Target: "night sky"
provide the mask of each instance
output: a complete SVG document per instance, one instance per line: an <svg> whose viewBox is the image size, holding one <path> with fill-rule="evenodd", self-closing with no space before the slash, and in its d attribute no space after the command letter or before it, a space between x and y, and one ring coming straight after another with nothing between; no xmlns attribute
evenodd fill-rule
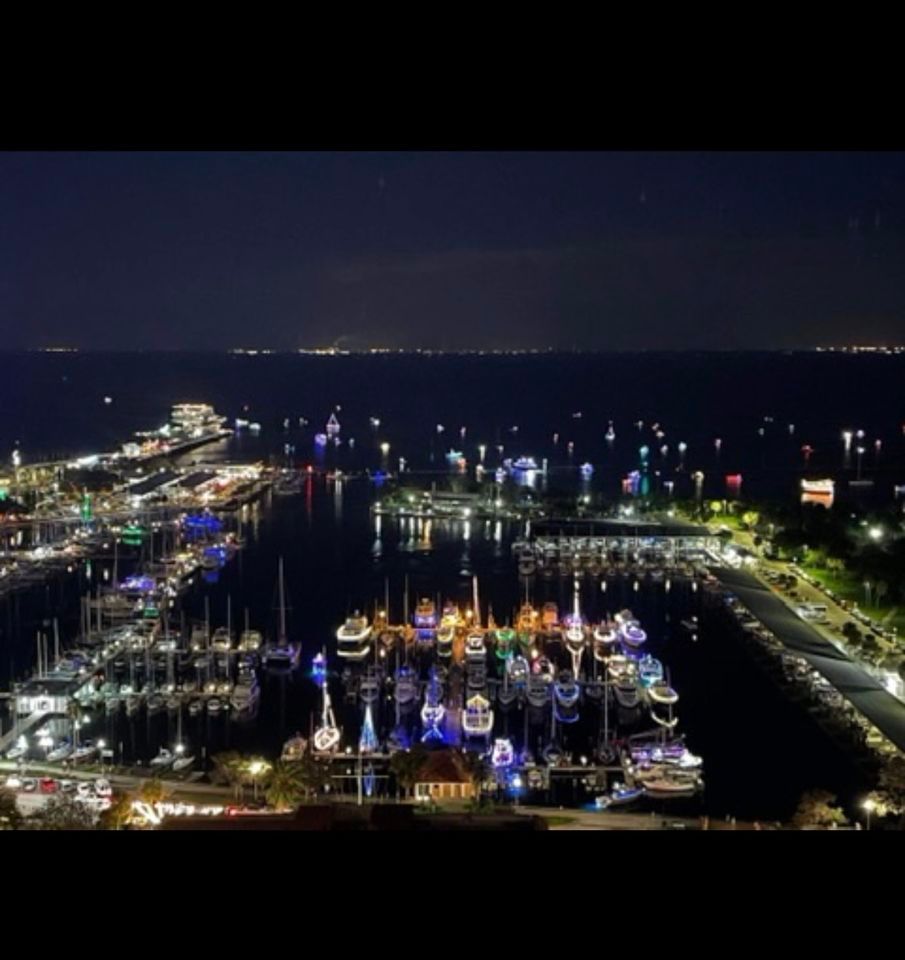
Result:
<svg viewBox="0 0 905 960"><path fill-rule="evenodd" d="M0 330L4 347L74 346L83 349L198 349L315 347L649 349L781 348L905 341L905 153L337 153L0 153Z"/></svg>

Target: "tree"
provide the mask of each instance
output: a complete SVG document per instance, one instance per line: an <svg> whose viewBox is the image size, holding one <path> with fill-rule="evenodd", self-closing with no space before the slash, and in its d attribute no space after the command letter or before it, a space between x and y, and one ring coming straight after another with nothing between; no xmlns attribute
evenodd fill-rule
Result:
<svg viewBox="0 0 905 960"><path fill-rule="evenodd" d="M24 824L27 829L58 831L81 830L95 830L97 818L94 812L85 804L70 796L58 794L50 798L42 808L26 819Z"/></svg>
<svg viewBox="0 0 905 960"><path fill-rule="evenodd" d="M886 762L879 775L878 782L878 789L883 795L889 811L899 815L899 829L905 828L905 759L900 755L896 755Z"/></svg>
<svg viewBox="0 0 905 960"><path fill-rule="evenodd" d="M315 756L312 746L309 744L301 760L298 764L298 780L305 792L306 797L315 796L329 783L330 777L329 763L321 760Z"/></svg>
<svg viewBox="0 0 905 960"><path fill-rule="evenodd" d="M489 780L492 774L492 769L486 757L483 753L478 753L464 752L463 757L464 763L473 785L475 789L476 795L480 796L484 783Z"/></svg>
<svg viewBox="0 0 905 960"><path fill-rule="evenodd" d="M887 595L889 587L887 582L883 580L879 580L876 585L875 591L878 607L880 606L883 598Z"/></svg>
<svg viewBox="0 0 905 960"><path fill-rule="evenodd" d="M285 811L294 810L305 796L307 789L301 778L301 762L294 762L290 763L278 761L273 767L266 782L265 791L265 798L268 805L279 811Z"/></svg>
<svg viewBox="0 0 905 960"><path fill-rule="evenodd" d="M427 753L421 745L409 750L400 750L393 754L390 763L390 768L396 777L397 785L402 787L405 798L414 786L417 776L427 757Z"/></svg>
<svg viewBox="0 0 905 960"><path fill-rule="evenodd" d="M822 789L815 789L804 793L801 798L797 809L792 819L792 826L801 829L808 827L826 828L834 824L843 825L847 822L845 815L841 808L835 805L836 796L830 792Z"/></svg>
<svg viewBox="0 0 905 960"><path fill-rule="evenodd" d="M231 786L234 791L234 796L238 800L246 774L245 768L246 762L237 751L227 751L213 756L212 760L214 765L213 778L215 782Z"/></svg>
<svg viewBox="0 0 905 960"><path fill-rule="evenodd" d="M136 799L151 805L163 802L170 793L159 779L155 778L144 781L138 791Z"/></svg>
<svg viewBox="0 0 905 960"><path fill-rule="evenodd" d="M0 830L16 830L20 828L23 818L18 806L17 799L15 792L4 787L0 787Z"/></svg>
<svg viewBox="0 0 905 960"><path fill-rule="evenodd" d="M110 807L101 813L98 823L99 828L105 830L120 830L131 820L133 796L124 792L114 797Z"/></svg>

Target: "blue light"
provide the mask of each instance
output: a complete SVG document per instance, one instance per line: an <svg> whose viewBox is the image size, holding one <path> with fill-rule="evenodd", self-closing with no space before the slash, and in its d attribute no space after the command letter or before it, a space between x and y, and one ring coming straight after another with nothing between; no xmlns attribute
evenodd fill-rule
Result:
<svg viewBox="0 0 905 960"><path fill-rule="evenodd" d="M319 687L323 687L327 674L327 669L325 657L322 653L318 653L313 659L311 676Z"/></svg>

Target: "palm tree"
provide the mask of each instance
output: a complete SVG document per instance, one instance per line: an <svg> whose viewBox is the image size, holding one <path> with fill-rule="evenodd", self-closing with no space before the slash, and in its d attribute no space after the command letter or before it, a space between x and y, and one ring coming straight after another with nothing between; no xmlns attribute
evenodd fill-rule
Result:
<svg viewBox="0 0 905 960"><path fill-rule="evenodd" d="M306 787L301 780L301 763L289 763L278 761L273 767L266 784L265 791L265 797L268 805L281 812L295 809L305 795Z"/></svg>
<svg viewBox="0 0 905 960"><path fill-rule="evenodd" d="M159 779L155 778L145 781L138 790L137 799L148 804L152 805L163 802L170 793Z"/></svg>
<svg viewBox="0 0 905 960"><path fill-rule="evenodd" d="M409 791L414 787L417 777L427 758L427 751L420 745L412 749L396 751L390 761L390 768L394 774L397 782L397 798L398 796L398 787L402 787L404 794L404 799L408 797Z"/></svg>
<svg viewBox="0 0 905 960"><path fill-rule="evenodd" d="M492 769L485 755L483 754L464 751L462 755L465 768L469 775L475 790L476 797L480 799L483 785L490 777L492 773Z"/></svg>
<svg viewBox="0 0 905 960"><path fill-rule="evenodd" d="M245 774L246 762L237 751L227 751L214 755L212 759L214 764L214 776L217 781L233 787L235 797L238 801Z"/></svg>
<svg viewBox="0 0 905 960"><path fill-rule="evenodd" d="M328 762L324 762L315 757L311 745L309 744L301 760L296 764L298 768L297 775L298 782L304 791L306 796L316 796L330 780L330 771Z"/></svg>

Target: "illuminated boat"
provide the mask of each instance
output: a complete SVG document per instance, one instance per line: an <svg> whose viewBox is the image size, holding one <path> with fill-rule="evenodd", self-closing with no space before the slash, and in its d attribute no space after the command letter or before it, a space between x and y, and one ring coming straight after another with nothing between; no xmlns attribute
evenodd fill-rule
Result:
<svg viewBox="0 0 905 960"><path fill-rule="evenodd" d="M634 679L625 677L615 682L613 686L614 695L618 705L627 710L631 710L637 708L640 703L640 694L637 684Z"/></svg>
<svg viewBox="0 0 905 960"><path fill-rule="evenodd" d="M412 668L406 665L402 665L396 672L395 678L394 695L396 702L401 706L405 706L413 702L418 697L418 686L416 677Z"/></svg>
<svg viewBox="0 0 905 960"><path fill-rule="evenodd" d="M543 605L541 616L541 628L544 633L553 636L558 635L560 628L558 609L557 603L549 602Z"/></svg>
<svg viewBox="0 0 905 960"><path fill-rule="evenodd" d="M521 554L518 561L518 571L520 576L525 577L529 577L535 573L536 569L536 560L534 556L531 552L526 551Z"/></svg>
<svg viewBox="0 0 905 960"><path fill-rule="evenodd" d="M554 668L552 662L545 656L539 656L533 663L531 667L532 674L542 677L548 683L553 681L554 677Z"/></svg>
<svg viewBox="0 0 905 960"><path fill-rule="evenodd" d="M308 742L300 733L296 733L296 735L285 742L282 749L281 758L282 762L296 762L302 760L308 748Z"/></svg>
<svg viewBox="0 0 905 960"><path fill-rule="evenodd" d="M670 705L675 704L679 698L679 694L662 679L658 680L650 684L647 691L648 696L652 702L660 704Z"/></svg>
<svg viewBox="0 0 905 960"><path fill-rule="evenodd" d="M210 645L212 650L219 652L229 652L232 646L230 634L224 626L216 629L212 635Z"/></svg>
<svg viewBox="0 0 905 960"><path fill-rule="evenodd" d="M365 714L359 740L359 754L373 753L377 751L379 747L373 720L372 706L369 702L365 709Z"/></svg>
<svg viewBox="0 0 905 960"><path fill-rule="evenodd" d="M447 658L451 656L453 651L453 645L455 637L457 620L449 619L444 617L437 631L436 639L437 653L440 657Z"/></svg>
<svg viewBox="0 0 905 960"><path fill-rule="evenodd" d="M517 686L522 686L527 683L528 678L530 674L530 667L527 660L522 655L516 655L509 660L506 666L507 677L509 682Z"/></svg>
<svg viewBox="0 0 905 960"><path fill-rule="evenodd" d="M486 654L486 647L483 633L476 631L471 631L466 638L465 653L466 659L470 661L484 661Z"/></svg>
<svg viewBox="0 0 905 960"><path fill-rule="evenodd" d="M612 654L619 639L619 634L612 623L606 621L595 626L593 633L593 640L592 651L594 659L602 663L606 663Z"/></svg>
<svg viewBox="0 0 905 960"><path fill-rule="evenodd" d="M638 661L638 675L643 685L648 687L662 680L663 676L663 667L661 662L653 657L649 653Z"/></svg>
<svg viewBox="0 0 905 960"><path fill-rule="evenodd" d="M524 653L528 652L532 649L538 627L539 615L531 604L526 602L522 606L519 611L516 620L515 628L518 642Z"/></svg>
<svg viewBox="0 0 905 960"><path fill-rule="evenodd" d="M530 706L540 709L545 707L550 698L551 681L544 675L538 674L533 674L528 677L526 688L526 699Z"/></svg>
<svg viewBox="0 0 905 960"><path fill-rule="evenodd" d="M484 691L487 685L487 668L485 660L473 660L466 662L466 685L469 691Z"/></svg>
<svg viewBox="0 0 905 960"><path fill-rule="evenodd" d="M237 681L230 697L230 704L234 712L235 719L241 721L251 718L255 713L260 697L260 690L255 672L246 667L240 667Z"/></svg>
<svg viewBox="0 0 905 960"><path fill-rule="evenodd" d="M425 701L421 711L421 719L424 730L422 737L422 742L437 741L443 741L443 734L440 727L446 712L442 700L442 687L435 671L432 671L431 679L425 691Z"/></svg>
<svg viewBox="0 0 905 960"><path fill-rule="evenodd" d="M511 740L507 738L499 738L494 740L493 747L491 753L491 764L495 769L499 769L511 766L514 761L514 748Z"/></svg>
<svg viewBox="0 0 905 960"><path fill-rule="evenodd" d="M240 636L238 647L239 652L250 653L256 652L261 647L262 641L262 636L260 632L255 630L245 630Z"/></svg>
<svg viewBox="0 0 905 960"><path fill-rule="evenodd" d="M671 798L684 798L696 795L702 787L702 783L698 777L677 777L666 772L643 780L643 788L646 795L652 798L664 799Z"/></svg>
<svg viewBox="0 0 905 960"><path fill-rule="evenodd" d="M424 597L416 607L414 615L414 625L417 630L422 631L432 631L436 629L437 625L437 617L435 603L429 599Z"/></svg>
<svg viewBox="0 0 905 960"><path fill-rule="evenodd" d="M801 488L803 493L819 496L827 496L832 497L834 494L835 485L834 481L830 479L816 480L809 480L803 479L801 482Z"/></svg>
<svg viewBox="0 0 905 960"><path fill-rule="evenodd" d="M586 644L586 634L583 622L578 614L573 614L565 618L565 629L563 633L564 643L571 656L573 672L578 677L582 657Z"/></svg>
<svg viewBox="0 0 905 960"><path fill-rule="evenodd" d="M334 413L331 413L325 427L325 432L328 437L336 437L340 432L341 426Z"/></svg>
<svg viewBox="0 0 905 960"><path fill-rule="evenodd" d="M624 623L620 629L621 638L623 646L627 654L631 656L637 653L646 641L647 637L646 632L636 623Z"/></svg>
<svg viewBox="0 0 905 960"><path fill-rule="evenodd" d="M354 615L348 618L342 626L336 631L337 645L337 654L341 657L352 660L363 660L371 650L369 640L371 629L367 617L356 611Z"/></svg>
<svg viewBox="0 0 905 960"><path fill-rule="evenodd" d="M361 678L358 690L359 696L364 704L374 704L379 698L381 690L381 680L379 675L373 667L369 667L365 675Z"/></svg>
<svg viewBox="0 0 905 960"><path fill-rule="evenodd" d="M512 655L515 638L515 631L510 628L506 627L498 629L494 632L495 646L495 652L497 657L502 660L506 660Z"/></svg>
<svg viewBox="0 0 905 960"><path fill-rule="evenodd" d="M671 717L667 718L661 717L651 705L650 712L651 719L659 726L667 730L672 730L678 725L678 717Z"/></svg>
<svg viewBox="0 0 905 960"><path fill-rule="evenodd" d="M595 798L595 806L599 809L607 809L614 806L620 806L629 804L643 797L645 792L643 787L640 786L630 787L623 784L615 784L612 790L609 794Z"/></svg>
<svg viewBox="0 0 905 960"><path fill-rule="evenodd" d="M589 478L593 475L594 469L591 463L585 463L581 465L580 470L582 477Z"/></svg>
<svg viewBox="0 0 905 960"><path fill-rule="evenodd" d="M512 471L517 472L530 472L538 470L538 466L533 457L523 456L512 462L511 467Z"/></svg>
<svg viewBox="0 0 905 960"><path fill-rule="evenodd" d="M578 712L578 702L580 694L580 688L572 673L568 671L561 671L553 685L554 709L556 720L562 723L574 723L579 719Z"/></svg>
<svg viewBox="0 0 905 960"><path fill-rule="evenodd" d="M492 730L494 715L488 700L482 694L476 694L467 700L465 710L462 717L462 727L467 736L488 736Z"/></svg>
<svg viewBox="0 0 905 960"><path fill-rule="evenodd" d="M323 699L321 723L314 732L313 741L314 752L321 754L328 754L334 752L340 744L341 734L336 724L328 689L328 685L325 681L322 688Z"/></svg>
<svg viewBox="0 0 905 960"><path fill-rule="evenodd" d="M173 765L176 759L176 755L166 748L160 748L158 755L151 759L148 766L158 769L164 769Z"/></svg>

